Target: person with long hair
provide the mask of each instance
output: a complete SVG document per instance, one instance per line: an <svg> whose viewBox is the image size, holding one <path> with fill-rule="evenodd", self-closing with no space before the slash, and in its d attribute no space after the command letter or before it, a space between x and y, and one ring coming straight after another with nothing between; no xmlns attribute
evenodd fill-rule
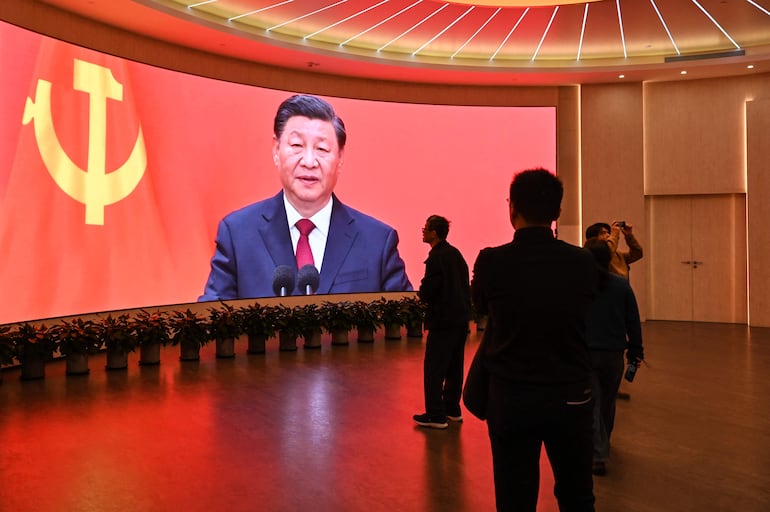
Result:
<svg viewBox="0 0 770 512"><path fill-rule="evenodd" d="M611 246L604 240L597 238L590 238L584 246L594 257L599 273L598 290L589 310L586 326L586 340L590 353L592 369L592 393L594 402L593 439L593 473L600 476L606 474L606 467L610 454L610 437L614 426L616 409L615 402L622 379L624 367L624 353L629 363L638 364L644 359L641 324L637 302L628 280L609 271L612 254Z"/></svg>

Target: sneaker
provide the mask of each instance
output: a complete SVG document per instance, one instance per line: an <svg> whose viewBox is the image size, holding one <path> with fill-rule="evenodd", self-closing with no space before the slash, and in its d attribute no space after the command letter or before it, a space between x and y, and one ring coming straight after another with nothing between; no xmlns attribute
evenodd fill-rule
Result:
<svg viewBox="0 0 770 512"><path fill-rule="evenodd" d="M415 414L412 419L420 426L429 428L440 429L444 429L448 428L448 424L446 418L438 417L432 417L426 413L427 414Z"/></svg>
<svg viewBox="0 0 770 512"><path fill-rule="evenodd" d="M459 405L453 406L447 405L446 407L447 415L447 419L454 422L461 422L463 421L461 409Z"/></svg>

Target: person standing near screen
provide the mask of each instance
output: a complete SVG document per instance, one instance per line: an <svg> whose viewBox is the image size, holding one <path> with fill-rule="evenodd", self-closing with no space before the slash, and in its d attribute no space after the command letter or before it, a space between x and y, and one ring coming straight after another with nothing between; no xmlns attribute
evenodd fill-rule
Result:
<svg viewBox="0 0 770 512"><path fill-rule="evenodd" d="M538 498L541 445L545 447L555 479L554 493L561 511L593 512L591 363L585 336L585 322L597 282L597 269L590 252L555 238L550 226L560 215L563 186L558 177L543 169L533 169L516 174L509 188L509 217L515 232L512 242L498 247L482 249L475 262L471 287L474 306L489 316L481 357L489 376L487 408L487 425L491 446L497 511L536 511Z"/></svg>
<svg viewBox="0 0 770 512"><path fill-rule="evenodd" d="M393 228L374 218L345 205L333 193L343 166L346 136L344 123L327 101L312 95L293 95L279 106L274 120L273 159L282 184L282 190L274 196L230 213L219 223L209 277L199 301L275 296L274 280L277 267L301 268L309 264L318 269L320 276L315 293L352 293L398 291L412 291L412 286L406 275L404 263L398 252L398 234ZM287 290L288 294L303 294L305 290Z"/></svg>
<svg viewBox="0 0 770 512"><path fill-rule="evenodd" d="M446 239L449 231L449 221L444 217L433 215L428 218L422 231L423 241L431 246L425 265L425 274L419 287L419 297L427 306L425 325L428 331L424 360L424 395L426 412L412 417L419 426L442 429L448 427L447 420L458 422L462 421L460 402L462 391L464 364L464 350L471 313L469 274L468 266L459 250L448 243Z"/></svg>

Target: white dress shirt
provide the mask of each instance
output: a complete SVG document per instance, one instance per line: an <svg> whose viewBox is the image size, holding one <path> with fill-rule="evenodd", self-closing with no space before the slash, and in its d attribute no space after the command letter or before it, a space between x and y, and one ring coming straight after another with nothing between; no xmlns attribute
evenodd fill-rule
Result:
<svg viewBox="0 0 770 512"><path fill-rule="evenodd" d="M322 265L330 224L332 208L332 198L330 197L326 205L309 219L315 224L315 229L309 234L308 238L315 266L320 273ZM294 254L296 255L297 246L300 235L299 231L296 226L296 222L303 218L289 202L284 193L283 198Z"/></svg>

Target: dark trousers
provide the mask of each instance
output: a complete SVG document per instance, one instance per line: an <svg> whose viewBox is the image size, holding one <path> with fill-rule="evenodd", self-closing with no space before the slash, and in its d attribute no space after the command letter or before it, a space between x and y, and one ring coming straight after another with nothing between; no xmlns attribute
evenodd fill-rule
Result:
<svg viewBox="0 0 770 512"><path fill-rule="evenodd" d="M468 330L467 324L442 328L431 328L427 336L424 363L424 392L426 412L432 417L442 418L447 415L460 416L460 401L462 392L464 365L464 348Z"/></svg>
<svg viewBox="0 0 770 512"><path fill-rule="evenodd" d="M538 498L541 445L545 447L553 472L555 484L554 491L561 512L594 512L592 465L592 403L590 399L590 384L549 386L515 385L491 379L487 422L492 451L497 511L536 512Z"/></svg>
<svg viewBox="0 0 770 512"><path fill-rule="evenodd" d="M593 370L592 381L592 390L594 402L593 434L594 460L604 462L609 461L610 451L610 439L614 426L616 407L616 400L624 369L624 351L595 351L590 352Z"/></svg>

